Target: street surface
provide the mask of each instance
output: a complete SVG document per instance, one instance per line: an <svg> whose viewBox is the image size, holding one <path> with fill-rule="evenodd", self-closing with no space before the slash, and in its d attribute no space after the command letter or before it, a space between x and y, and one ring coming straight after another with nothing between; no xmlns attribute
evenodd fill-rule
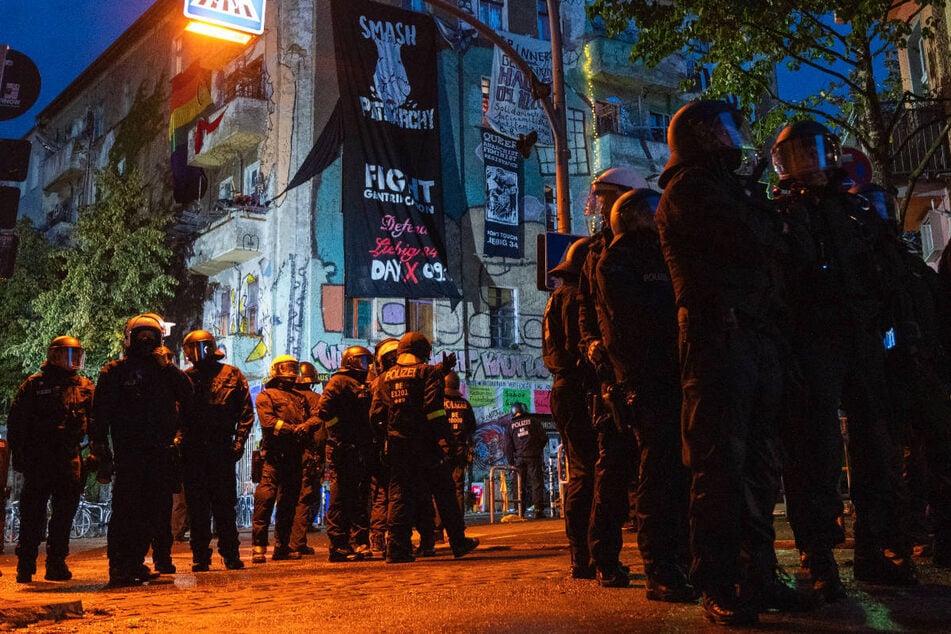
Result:
<svg viewBox="0 0 951 634"><path fill-rule="evenodd" d="M563 522L556 519L487 524L486 519L470 516L468 534L481 539L482 546L464 559L453 560L448 544L438 544L437 556L410 564L388 565L379 560L334 564L327 562L325 533L310 533L308 538L319 554L299 560L250 565L250 534L242 531L242 556L248 567L242 571L227 571L216 553L211 572L192 574L190 553L186 543L176 543L172 557L180 572L162 577L145 587L108 589L105 538L74 540L68 562L75 577L69 582L44 582L42 550L33 584L15 584L15 557L10 543L0 557L0 630L28 626L32 631L102 633L134 630L149 632L517 632L725 632L724 628L707 623L699 606L646 601L635 533L626 532L622 560L632 566L632 586L625 589L601 589L595 581L570 579ZM798 615L762 615L759 630L798 632L951 631L951 572L920 562L921 586L901 589L852 583L851 548L836 550L850 599ZM779 562L793 575L799 562L785 521L777 517Z"/></svg>

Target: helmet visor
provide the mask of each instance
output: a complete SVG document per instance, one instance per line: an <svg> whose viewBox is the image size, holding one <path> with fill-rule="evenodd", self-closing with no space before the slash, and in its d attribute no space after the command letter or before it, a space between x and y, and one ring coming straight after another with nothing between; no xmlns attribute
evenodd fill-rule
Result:
<svg viewBox="0 0 951 634"><path fill-rule="evenodd" d="M778 144L772 149L771 157L774 168L781 180L786 180L800 178L841 167L841 151L838 142L830 135L812 135L799 138L791 138Z"/></svg>
<svg viewBox="0 0 951 634"><path fill-rule="evenodd" d="M722 147L729 150L739 151L739 166L733 170L737 175L746 176L752 175L760 159L760 153L754 143L752 133L749 125L738 112L732 111L719 113L713 121L712 130L714 136Z"/></svg>
<svg viewBox="0 0 951 634"><path fill-rule="evenodd" d="M73 347L58 347L51 350L48 356L50 362L56 366L68 370L79 370L84 368L84 349Z"/></svg>
<svg viewBox="0 0 951 634"><path fill-rule="evenodd" d="M874 191L864 192L859 195L867 199L871 207L882 220L887 221L896 221L897 217L896 211L897 205L895 197L891 194L882 190L876 190Z"/></svg>
<svg viewBox="0 0 951 634"><path fill-rule="evenodd" d="M274 375L277 377L287 378L288 377L297 377L299 370L299 365L297 361L283 361L274 365Z"/></svg>

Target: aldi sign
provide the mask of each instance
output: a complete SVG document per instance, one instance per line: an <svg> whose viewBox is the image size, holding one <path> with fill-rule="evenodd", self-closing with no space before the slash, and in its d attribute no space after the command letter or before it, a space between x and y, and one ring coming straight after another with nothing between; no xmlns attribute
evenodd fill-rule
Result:
<svg viewBox="0 0 951 634"><path fill-rule="evenodd" d="M264 25L266 0L185 0L185 6L184 13L186 17L224 27L259 35L263 33Z"/></svg>

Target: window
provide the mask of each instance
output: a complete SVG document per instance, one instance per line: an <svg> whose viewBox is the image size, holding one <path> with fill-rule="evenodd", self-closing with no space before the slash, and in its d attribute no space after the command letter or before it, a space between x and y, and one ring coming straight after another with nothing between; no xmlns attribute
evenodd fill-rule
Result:
<svg viewBox="0 0 951 634"><path fill-rule="evenodd" d="M620 104L611 102L595 102L594 110L596 134L599 136L611 133L621 133L621 129L622 125L621 121L622 117Z"/></svg>
<svg viewBox="0 0 951 634"><path fill-rule="evenodd" d="M570 154L568 166L569 175L585 175L590 173L585 133L585 114L583 110L567 108L567 138ZM542 175L555 175L555 154L553 146L537 146Z"/></svg>
<svg viewBox="0 0 951 634"><path fill-rule="evenodd" d="M372 339L373 323L373 300L369 298L346 298L345 302L344 325L344 336L350 338L368 340Z"/></svg>
<svg viewBox="0 0 951 634"><path fill-rule="evenodd" d="M244 332L248 334L256 334L259 332L258 323L259 301L259 283L257 279L250 276L249 275L247 285L246 317Z"/></svg>
<svg viewBox="0 0 951 634"><path fill-rule="evenodd" d="M430 299L406 299L406 332L413 331L423 334L432 341L434 332L433 323L433 301Z"/></svg>
<svg viewBox="0 0 951 634"><path fill-rule="evenodd" d="M490 346L496 348L510 348L517 344L517 336L515 298L515 293L514 289L487 287L490 328Z"/></svg>
<svg viewBox="0 0 951 634"><path fill-rule="evenodd" d="M218 199L230 201L234 198L234 178L229 176L229 177L221 181L218 186Z"/></svg>
<svg viewBox="0 0 951 634"><path fill-rule="evenodd" d="M219 292L219 330L222 336L226 336L231 334L231 288L226 286Z"/></svg>
<svg viewBox="0 0 951 634"><path fill-rule="evenodd" d="M667 136L667 129L671 119L671 115L662 113L650 112L649 115L650 139L656 142L666 142Z"/></svg>
<svg viewBox="0 0 951 634"><path fill-rule="evenodd" d="M258 186L261 184L260 167L260 162L255 162L244 169L244 173L243 194L251 196L254 204L259 204L261 193Z"/></svg>
<svg viewBox="0 0 951 634"><path fill-rule="evenodd" d="M913 26L907 40L907 52L909 71L909 76L911 83L913 92L918 92L926 89L928 82L928 66L926 56L926 45L922 33L922 29L920 21Z"/></svg>
<svg viewBox="0 0 951 634"><path fill-rule="evenodd" d="M503 30L507 29L507 21L505 18L505 4L504 0L478 0L478 16L479 20L491 28L497 30Z"/></svg>
<svg viewBox="0 0 951 634"><path fill-rule="evenodd" d="M172 45L173 49L174 69L174 75L177 75L183 72L184 68L184 63L183 59L184 53L183 37L176 37L173 41Z"/></svg>
<svg viewBox="0 0 951 634"><path fill-rule="evenodd" d="M551 37L549 14L547 0L536 0L537 10L537 31L539 39L550 41Z"/></svg>
<svg viewBox="0 0 951 634"><path fill-rule="evenodd" d="M423 0L403 0L403 8L409 10L419 12L424 12L424 5Z"/></svg>

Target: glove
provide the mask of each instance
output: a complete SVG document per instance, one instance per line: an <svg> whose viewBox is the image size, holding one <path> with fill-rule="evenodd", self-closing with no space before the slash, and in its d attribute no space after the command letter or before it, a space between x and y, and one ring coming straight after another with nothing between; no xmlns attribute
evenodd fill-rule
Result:
<svg viewBox="0 0 951 634"><path fill-rule="evenodd" d="M282 435L287 435L292 434L296 432L299 426L292 424L286 422L282 420L278 420L275 426L275 434Z"/></svg>
<svg viewBox="0 0 951 634"><path fill-rule="evenodd" d="M306 424L297 425L294 431L295 439L302 443L308 441L311 434L311 428Z"/></svg>
<svg viewBox="0 0 951 634"><path fill-rule="evenodd" d="M244 443L240 441L236 440L233 445L232 450L232 455L234 462L239 462L244 455Z"/></svg>
<svg viewBox="0 0 951 634"><path fill-rule="evenodd" d="M589 361L592 365L598 368L605 364L608 359L606 348L601 340L598 339L591 342L588 347L586 354Z"/></svg>
<svg viewBox="0 0 951 634"><path fill-rule="evenodd" d="M447 374L455 368L457 361L457 355L453 352L446 353L444 350L442 353L442 360L439 365L440 370L443 374Z"/></svg>
<svg viewBox="0 0 951 634"><path fill-rule="evenodd" d="M164 346L160 346L152 352L153 357L158 365L164 369L173 365L173 354L171 350Z"/></svg>

